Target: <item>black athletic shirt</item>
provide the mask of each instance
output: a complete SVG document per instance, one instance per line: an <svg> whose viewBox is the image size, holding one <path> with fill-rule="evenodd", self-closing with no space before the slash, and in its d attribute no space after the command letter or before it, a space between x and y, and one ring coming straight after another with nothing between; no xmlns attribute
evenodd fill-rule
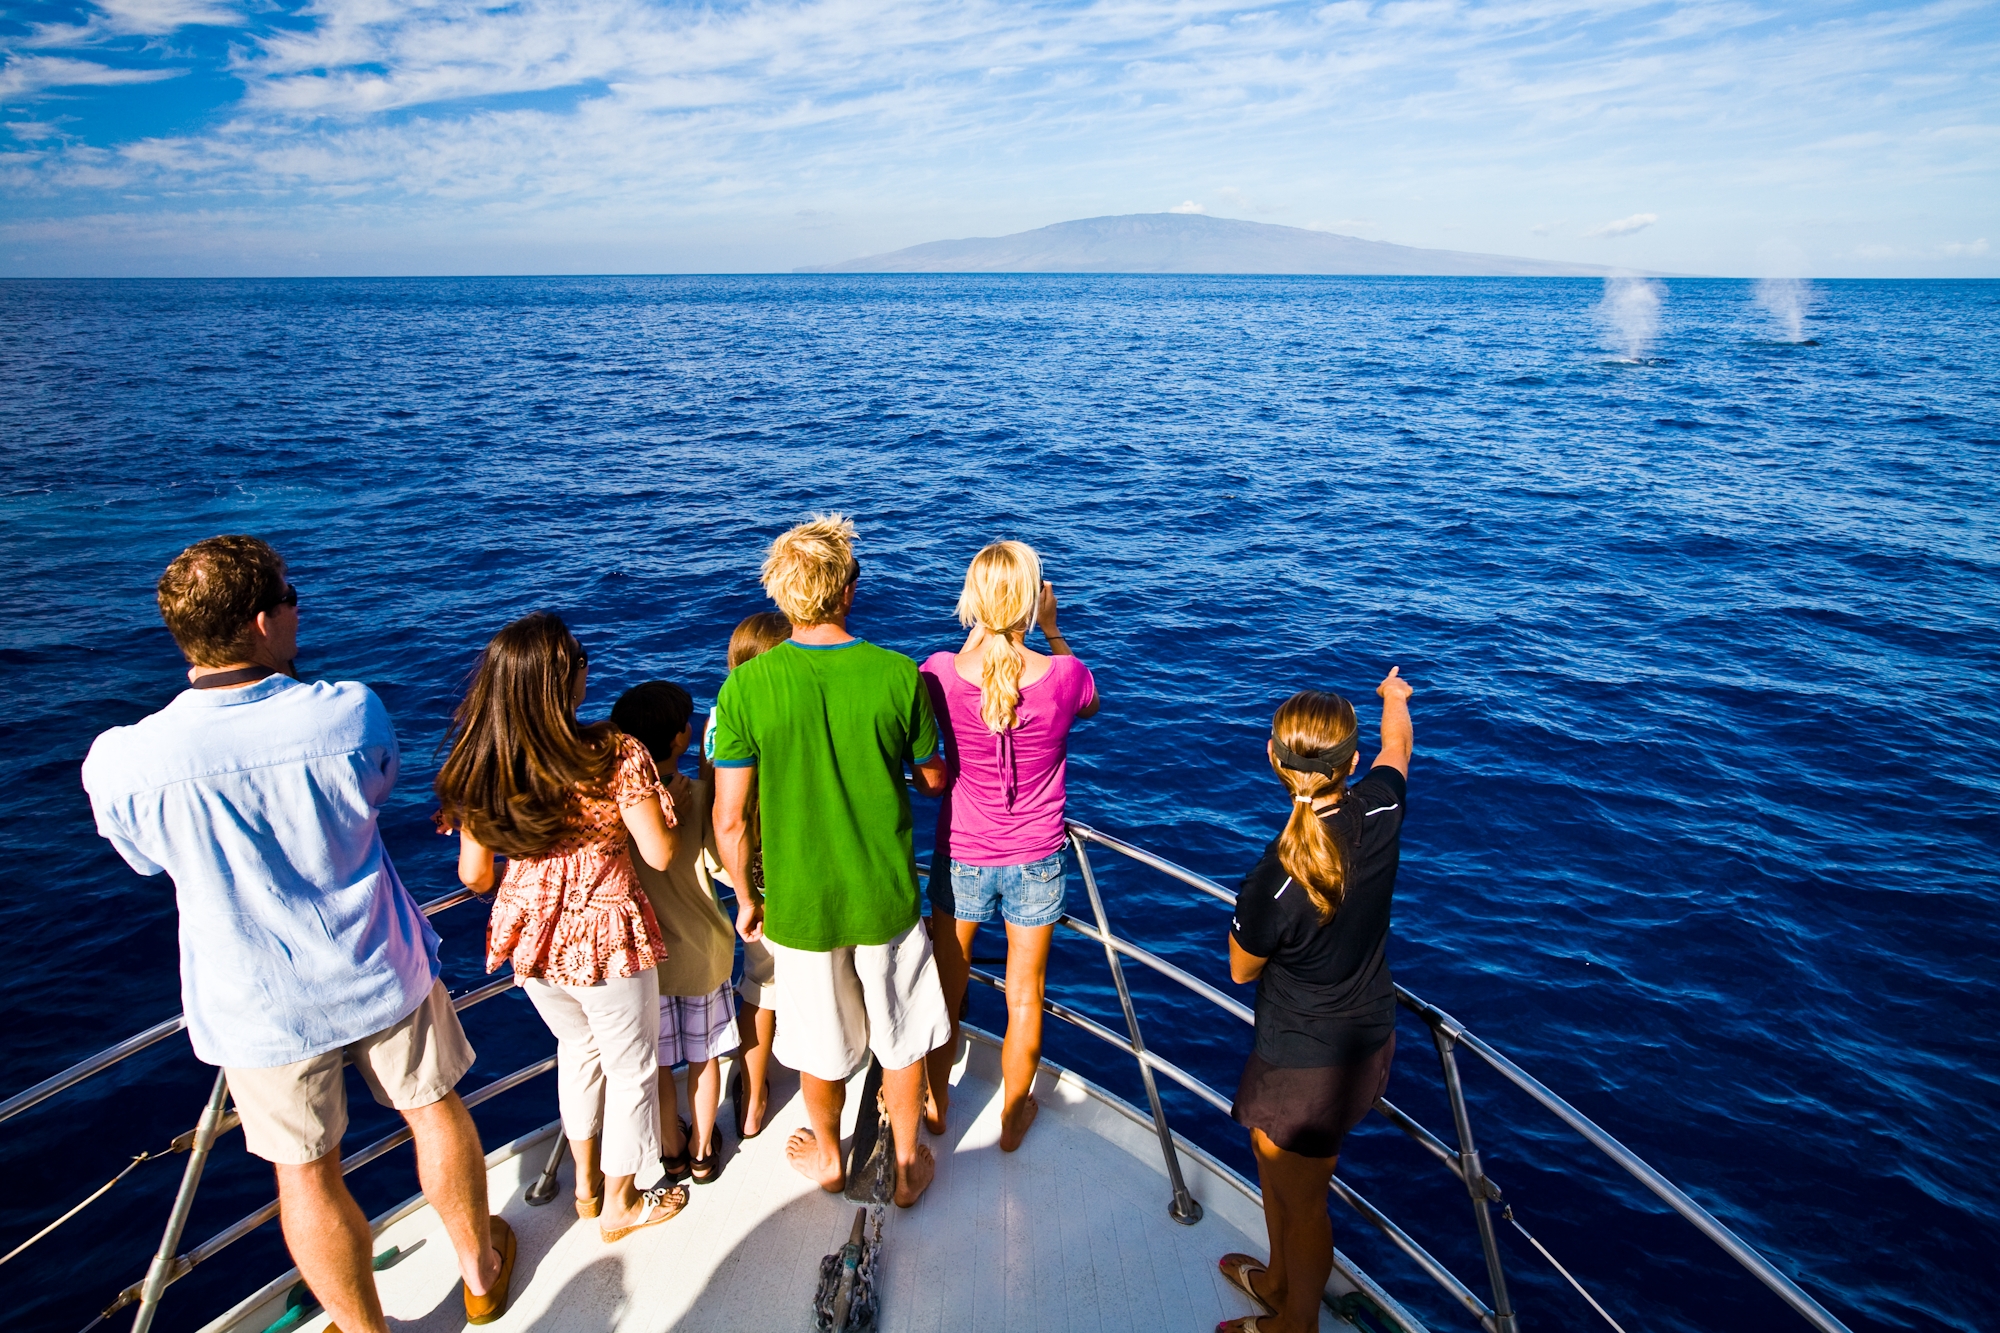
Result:
<svg viewBox="0 0 2000 1333"><path fill-rule="evenodd" d="M1397 769L1377 765L1349 789L1346 800L1323 818L1330 833L1349 848L1349 879L1343 903L1332 919L1322 926L1309 895L1284 872L1274 840L1242 883L1231 934L1248 953L1270 959L1259 979L1255 1008L1257 1054L1273 1066L1315 1068L1355 1064L1376 1050L1394 1031L1395 999L1385 953L1399 853L1407 781Z"/></svg>

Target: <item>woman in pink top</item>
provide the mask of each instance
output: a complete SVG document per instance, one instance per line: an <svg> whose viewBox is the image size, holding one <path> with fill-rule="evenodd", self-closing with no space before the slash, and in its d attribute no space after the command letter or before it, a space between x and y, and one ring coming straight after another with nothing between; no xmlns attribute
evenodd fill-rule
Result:
<svg viewBox="0 0 2000 1333"><path fill-rule="evenodd" d="M928 1127L941 1134L949 1102L949 1076L959 1035L957 1017L969 980L969 955L978 926L1000 911L1008 940L1006 991L1009 1017L1003 1048L1004 1101L1000 1145L1005 1152L1017 1149L1039 1109L1030 1092L1041 1049L1043 991L1052 933L1064 914L1066 743L1073 722L1094 715L1100 704L1091 672L1072 654L1057 627L1057 603L1032 547L1008 540L987 546L971 562L958 605L959 620L971 631L959 653L935 653L921 667L947 747L951 784L942 801L930 880L931 927L939 974L953 1023L951 1040L930 1054ZM1030 651L1023 643L1032 616L1048 641L1050 655Z"/></svg>

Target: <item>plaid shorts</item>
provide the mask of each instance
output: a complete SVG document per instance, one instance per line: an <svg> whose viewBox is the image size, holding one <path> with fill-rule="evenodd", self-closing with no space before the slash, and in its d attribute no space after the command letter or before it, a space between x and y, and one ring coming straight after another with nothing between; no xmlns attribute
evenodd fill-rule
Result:
<svg viewBox="0 0 2000 1333"><path fill-rule="evenodd" d="M725 983L712 992L698 996L661 996L659 1001L661 1022L658 1049L659 1066L666 1068L685 1062L696 1063L720 1056L738 1049L739 1041L735 1020L734 994L729 983Z"/></svg>

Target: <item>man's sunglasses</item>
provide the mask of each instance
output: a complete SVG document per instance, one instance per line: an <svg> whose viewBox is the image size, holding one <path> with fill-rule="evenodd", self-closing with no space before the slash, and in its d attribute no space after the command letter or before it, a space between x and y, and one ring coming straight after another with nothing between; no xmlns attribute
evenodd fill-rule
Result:
<svg viewBox="0 0 2000 1333"><path fill-rule="evenodd" d="M299 596L296 587L288 582L283 593L278 597L268 603L257 608L257 613L268 613L282 606L286 606L296 608L299 603Z"/></svg>

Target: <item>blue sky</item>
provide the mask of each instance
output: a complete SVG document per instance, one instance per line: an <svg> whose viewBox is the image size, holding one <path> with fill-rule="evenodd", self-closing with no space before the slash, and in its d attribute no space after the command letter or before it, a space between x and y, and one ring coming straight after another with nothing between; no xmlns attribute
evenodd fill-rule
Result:
<svg viewBox="0 0 2000 1333"><path fill-rule="evenodd" d="M99 0L95 3L7 3L0 25L0 275L779 271L946 237L1002 234L1073 218L1179 208L1421 245L1699 273L1804 276L2000 276L2000 5L1452 0L1222 6L1191 0L894 0L690 5L649 0Z"/></svg>

